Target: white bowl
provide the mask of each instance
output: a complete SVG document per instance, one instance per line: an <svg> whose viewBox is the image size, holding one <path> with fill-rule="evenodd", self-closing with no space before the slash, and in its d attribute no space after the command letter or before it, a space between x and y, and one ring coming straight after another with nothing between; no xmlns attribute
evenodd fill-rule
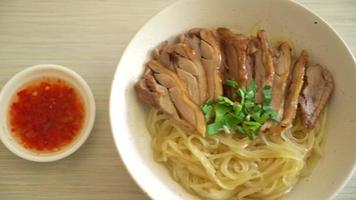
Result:
<svg viewBox="0 0 356 200"><path fill-rule="evenodd" d="M183 0L177 2L165 9L148 21L134 37L123 54L113 80L110 103L110 113L112 130L117 149L129 172L137 183L152 199L189 200L198 198L188 193L177 183L173 180L163 165L155 162L152 157L151 139L145 125L147 106L138 101L133 88L134 84L141 75L144 69L144 65L150 57L151 50L162 41L169 39L194 27L216 28L222 26L228 27L240 32L247 33L259 27L265 29L271 38L288 38L298 52L302 49L308 50L312 61L328 67L334 76L336 85L334 95L329 107L328 139L325 154L310 176L301 180L289 195L290 200L310 199L318 200L332 199L352 175L356 159L356 133L356 108L355 104L356 94L356 68L355 60L346 45L334 30L324 21L314 13L295 2L283 0L271 0L267 1L253 0Z"/></svg>
<svg viewBox="0 0 356 200"><path fill-rule="evenodd" d="M95 103L93 95L89 87L82 77L73 71L65 67L52 64L42 64L27 68L24 70L18 73L9 80L2 89L0 93L0 105L4 108L0 110L0 119L1 127L0 138L4 145L12 152L22 158L27 160L39 162L48 162L58 160L67 157L78 149L86 140L89 136L94 123L95 115ZM30 81L31 81L43 77L52 77L59 78L67 82L77 90L82 97L84 102L85 116L83 127L78 135L78 137L67 146L60 150L55 152L45 153L34 152L25 148L15 139L8 126L8 109L12 99L18 90Z"/></svg>

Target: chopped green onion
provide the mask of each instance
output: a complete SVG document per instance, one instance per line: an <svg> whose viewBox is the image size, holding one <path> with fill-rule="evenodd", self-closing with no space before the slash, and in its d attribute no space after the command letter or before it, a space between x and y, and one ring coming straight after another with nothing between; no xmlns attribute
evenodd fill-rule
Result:
<svg viewBox="0 0 356 200"><path fill-rule="evenodd" d="M225 114L229 112L230 110L231 109L227 106L223 104L218 104L217 106L216 104L215 111L215 122L221 121L224 118Z"/></svg>
<svg viewBox="0 0 356 200"><path fill-rule="evenodd" d="M263 90L263 94L264 100L263 104L267 106L270 106L272 100L271 91L271 86L265 85L267 86L264 86Z"/></svg>
<svg viewBox="0 0 356 200"><path fill-rule="evenodd" d="M256 105L253 107L253 112L260 112L262 108L262 106L258 104L254 104Z"/></svg>
<svg viewBox="0 0 356 200"><path fill-rule="evenodd" d="M246 101L244 105L247 109L254 108L255 104L255 103L250 101Z"/></svg>
<svg viewBox="0 0 356 200"><path fill-rule="evenodd" d="M241 99L241 103L243 103L245 99L246 90L243 88L238 88L237 93L238 97L242 98Z"/></svg>
<svg viewBox="0 0 356 200"><path fill-rule="evenodd" d="M226 80L225 79L224 84L232 88L235 88L235 90L238 86L237 82L232 80Z"/></svg>
<svg viewBox="0 0 356 200"><path fill-rule="evenodd" d="M213 116L214 109L213 104L211 100L209 100L201 106L201 108L205 116L205 119L207 122L210 121Z"/></svg>
<svg viewBox="0 0 356 200"><path fill-rule="evenodd" d="M254 100L255 96L255 92L251 90L248 90L246 93L245 98L246 100L250 100L250 101Z"/></svg>
<svg viewBox="0 0 356 200"><path fill-rule="evenodd" d="M269 114L265 113L264 113L260 116L261 117L256 120L256 121L262 124L266 122L270 117Z"/></svg>
<svg viewBox="0 0 356 200"><path fill-rule="evenodd" d="M207 134L211 136L216 134L223 129L223 125L222 122L214 122L216 123L209 124L207 127Z"/></svg>
<svg viewBox="0 0 356 200"><path fill-rule="evenodd" d="M225 125L223 127L224 132L228 134L232 133L231 132L229 128Z"/></svg>
<svg viewBox="0 0 356 200"><path fill-rule="evenodd" d="M209 100L201 106L201 108L204 114L207 125L207 134L210 136L214 135L220 132L227 134L235 133L246 136L252 140L259 136L260 129L264 123L271 119L277 121L279 120L277 112L273 110L270 106L272 100L271 93L271 87L266 85L263 89L263 93L264 101L262 105L255 102L255 96L257 88L256 83L251 82L247 88L237 88L237 82L230 80L225 80L223 84L235 89L236 103L227 97L221 96L217 97L217 101L214 103Z"/></svg>
<svg viewBox="0 0 356 200"><path fill-rule="evenodd" d="M236 104L233 106L234 113L236 116L240 116L238 115L241 113L242 109L242 105L240 104Z"/></svg>
<svg viewBox="0 0 356 200"><path fill-rule="evenodd" d="M256 121L258 121L261 117L261 112L255 112L251 114L251 118Z"/></svg>
<svg viewBox="0 0 356 200"><path fill-rule="evenodd" d="M228 98L223 96L219 96L217 97L218 103L219 104L223 104L229 106L233 106L234 104L235 103Z"/></svg>
<svg viewBox="0 0 356 200"><path fill-rule="evenodd" d="M241 126L239 125L237 125L236 128L236 132L239 134L244 134L245 132Z"/></svg>
<svg viewBox="0 0 356 200"><path fill-rule="evenodd" d="M251 81L248 87L248 90L251 91L256 92L257 88L257 87L256 83L252 81L252 83Z"/></svg>

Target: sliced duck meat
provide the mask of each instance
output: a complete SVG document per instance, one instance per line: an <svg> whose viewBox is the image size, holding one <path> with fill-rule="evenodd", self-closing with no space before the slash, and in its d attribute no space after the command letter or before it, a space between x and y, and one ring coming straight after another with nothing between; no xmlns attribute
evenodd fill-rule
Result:
<svg viewBox="0 0 356 200"><path fill-rule="evenodd" d="M259 30L257 33L257 37L252 39L252 43L255 44L256 47L254 55L255 73L254 72L255 77L255 81L257 86L256 101L258 103L262 103L263 101L263 88L267 86L272 87L273 81L274 71L272 55L271 50L269 47L267 36L266 32L263 30Z"/></svg>
<svg viewBox="0 0 356 200"><path fill-rule="evenodd" d="M238 56L236 50L234 46L227 35L224 35L227 37L223 37L222 33L226 33L226 31L225 30L220 28L219 30L218 28L218 33L220 37L221 47L223 53L224 70L223 68L224 79L227 80L231 80L236 81L239 85L244 84L245 80L246 79L239 79L238 76ZM224 94L231 99L235 99L234 93L234 89L224 85Z"/></svg>
<svg viewBox="0 0 356 200"><path fill-rule="evenodd" d="M189 95L196 104L200 105L207 100L208 94L207 76L201 63L199 55L190 47L186 44L180 43L174 45L164 44L155 49L154 57L158 60L167 68L177 73L180 79L182 79L188 91Z"/></svg>
<svg viewBox="0 0 356 200"><path fill-rule="evenodd" d="M275 68L274 70L275 72L273 80L272 91L272 98L271 107L277 112L279 120L283 117L284 105L284 104L289 77L292 67L292 59L291 50L290 46L286 43L281 43L283 44L280 44L275 55L275 60L274 64Z"/></svg>
<svg viewBox="0 0 356 200"><path fill-rule="evenodd" d="M273 78L272 93L272 97L271 108L276 111L279 119L282 119L283 115L284 107L284 103L286 94L286 90L291 69L292 58L291 53L291 49L288 44L284 42L284 43L280 44L277 49L275 49L273 57L274 57L274 69L275 73ZM264 131L268 130L274 123L271 121L269 121L262 126L261 130Z"/></svg>
<svg viewBox="0 0 356 200"><path fill-rule="evenodd" d="M248 58L247 52L247 48L249 43L249 39L243 35L236 35L230 30L226 28L217 28L217 32L220 38L222 50L224 54L225 61L225 79L233 80L237 82L240 87L247 87L249 82L252 80L252 64L251 59ZM227 88L227 94L230 98L234 98L232 94L233 94L233 90Z"/></svg>
<svg viewBox="0 0 356 200"><path fill-rule="evenodd" d="M188 45L195 51L201 62L206 74L208 94L208 98L212 100L216 100L218 96L223 95L222 84L220 73L220 69L222 65L222 60L218 42L212 31L206 29L202 29L196 28L189 31L188 33L184 34L180 37L180 41Z"/></svg>
<svg viewBox="0 0 356 200"><path fill-rule="evenodd" d="M257 89L255 99L256 103L263 103L263 92L265 73L265 69L262 60L262 54L261 50L257 50L254 54L254 74L255 82L257 86Z"/></svg>
<svg viewBox="0 0 356 200"><path fill-rule="evenodd" d="M258 38L260 42L260 46L262 55L262 60L265 70L265 76L264 85L272 86L273 79L274 73L273 61L272 57L271 50L269 47L267 35L266 31L262 30L259 30L257 34L257 38Z"/></svg>
<svg viewBox="0 0 356 200"><path fill-rule="evenodd" d="M177 57L177 63L178 61L177 67L178 67L188 72L191 72L191 74L196 76L197 81L199 90L199 100L200 101L196 102L199 106L200 105L206 101L208 97L208 84L207 79L208 79L203 66L200 60L200 58L198 54L190 47L186 44L180 43L175 46L174 52L176 53Z"/></svg>
<svg viewBox="0 0 356 200"><path fill-rule="evenodd" d="M144 102L169 115L178 120L180 120L176 109L169 95L167 88L157 83L157 82L153 76L153 73L151 69L147 69L145 73L141 79L136 83L135 88L137 94L139 99Z"/></svg>
<svg viewBox="0 0 356 200"><path fill-rule="evenodd" d="M171 54L173 50L172 45L169 44L168 41L164 41L154 49L153 54L153 58L159 61L166 67L173 71L175 70L174 62L174 58L171 55Z"/></svg>
<svg viewBox="0 0 356 200"><path fill-rule="evenodd" d="M181 79L184 83L186 83L189 96L190 96L195 103L199 103L200 99L199 94L199 90L197 78L195 76L180 68L177 68L177 74Z"/></svg>
<svg viewBox="0 0 356 200"><path fill-rule="evenodd" d="M292 123L295 117L297 109L298 103L298 98L300 94L303 84L304 80L305 68L309 58L308 53L304 50L303 50L296 63L293 70L291 81L290 85L288 89L288 92L284 107L283 120L282 118L281 125L283 127L289 127Z"/></svg>
<svg viewBox="0 0 356 200"><path fill-rule="evenodd" d="M306 128L313 128L315 125L320 115L326 106L332 94L334 86L333 79L331 73L325 68L319 65L314 65L312 66L308 66L306 70L304 87L300 96L299 101L300 107L303 124Z"/></svg>
<svg viewBox="0 0 356 200"><path fill-rule="evenodd" d="M247 46L247 53L246 62L246 66L248 77L249 82L253 81L254 79L254 61L254 53L258 50L253 42L254 41L250 39Z"/></svg>
<svg viewBox="0 0 356 200"><path fill-rule="evenodd" d="M170 70L165 67L159 62L155 60L151 60L148 64L148 68L152 70L153 76L157 81L161 85L167 89L171 100L177 111L179 118L188 124L200 134L205 137L206 126L204 116L198 105L194 103L188 95L187 91L184 85L181 80L176 73ZM144 102L148 103L147 101Z"/></svg>
<svg viewBox="0 0 356 200"><path fill-rule="evenodd" d="M182 90L181 91L178 87L174 87L169 89L170 96L176 107L180 116L196 130L200 135L205 136L206 126L204 116L202 112L198 106L190 100L188 96L184 94Z"/></svg>

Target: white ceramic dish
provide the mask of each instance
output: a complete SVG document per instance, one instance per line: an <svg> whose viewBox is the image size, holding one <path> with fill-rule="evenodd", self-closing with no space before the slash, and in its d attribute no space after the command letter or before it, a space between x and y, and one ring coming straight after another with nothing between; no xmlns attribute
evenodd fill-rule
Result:
<svg viewBox="0 0 356 200"><path fill-rule="evenodd" d="M193 27L215 28L221 26L225 26L244 33L249 32L257 26L265 29L271 38L288 38L296 50L307 49L313 62L322 64L330 69L335 79L336 86L334 95L329 107L328 140L324 156L310 176L301 180L289 195L290 200L310 199L317 200L332 199L352 175L356 159L356 149L354 145L356 141L356 113L356 107L354 101L356 97L356 69L355 60L343 41L329 25L319 17L304 7L291 1L279 0L260 1L256 0L183 0L177 2L165 9L148 21L134 37L123 54L113 80L110 103L110 113L112 130L117 149L129 172L137 183L152 199L186 200L199 199L188 193L170 177L169 172L160 164L153 161L150 136L145 125L147 107L137 100L133 87L134 84L143 72L145 62L149 59L151 50L162 41L169 39Z"/></svg>
<svg viewBox="0 0 356 200"><path fill-rule="evenodd" d="M95 103L93 95L89 87L82 77L73 71L65 67L52 64L42 64L27 68L24 70L18 73L10 79L2 89L0 93L0 104L2 108L0 111L0 120L1 126L0 139L9 150L20 157L30 161L43 162L48 162L58 160L67 157L78 149L86 140L89 136L94 123L95 115ZM25 148L15 140L8 126L7 114L12 98L21 87L32 80L37 79L41 77L54 77L62 79L77 89L77 90L82 97L84 102L84 106L86 113L83 127L75 140L70 144L64 148L56 152L46 153L36 153Z"/></svg>

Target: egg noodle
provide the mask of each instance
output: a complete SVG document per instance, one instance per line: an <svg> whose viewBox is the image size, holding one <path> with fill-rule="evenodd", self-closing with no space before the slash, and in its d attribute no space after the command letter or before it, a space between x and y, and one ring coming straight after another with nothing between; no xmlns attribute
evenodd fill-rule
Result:
<svg viewBox="0 0 356 200"><path fill-rule="evenodd" d="M216 200L227 199L241 199L245 200L260 199L266 200L273 199L283 199L301 177L309 174L315 164L322 155L326 137L325 129L326 119L326 110L322 115L313 130L306 130L298 120L291 128L276 135L261 133L259 138L252 141L246 137L242 137L237 134L228 134L222 133L212 136L203 137L178 125L172 118L153 108L148 115L148 128L152 138L152 144L155 160L165 165L174 179L178 182L188 191L204 199L212 199Z"/></svg>

